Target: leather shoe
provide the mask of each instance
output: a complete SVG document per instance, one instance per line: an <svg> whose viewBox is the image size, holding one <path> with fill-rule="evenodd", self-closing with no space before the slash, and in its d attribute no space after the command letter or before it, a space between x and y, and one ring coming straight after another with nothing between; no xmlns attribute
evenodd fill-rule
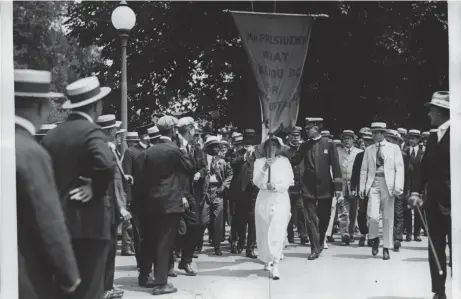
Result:
<svg viewBox="0 0 461 299"><path fill-rule="evenodd" d="M234 254L237 253L237 246L234 241L231 245L230 252Z"/></svg>
<svg viewBox="0 0 461 299"><path fill-rule="evenodd" d="M240 254L243 252L244 246L242 245L237 245L237 253Z"/></svg>
<svg viewBox="0 0 461 299"><path fill-rule="evenodd" d="M432 299L447 299L447 298L446 294L442 293L444 294L437 293L435 294L434 295Z"/></svg>
<svg viewBox="0 0 461 299"><path fill-rule="evenodd" d="M327 236L327 242L331 243L335 242L335 239L331 236Z"/></svg>
<svg viewBox="0 0 461 299"><path fill-rule="evenodd" d="M304 245L309 244L309 239L306 237L302 237L301 240L301 244Z"/></svg>
<svg viewBox="0 0 461 299"><path fill-rule="evenodd" d="M405 241L408 242L409 242L413 239L411 239L411 235L407 234L406 237Z"/></svg>
<svg viewBox="0 0 461 299"><path fill-rule="evenodd" d="M350 239L348 235L344 235L343 237L342 235L342 241L345 245L349 245L350 243Z"/></svg>
<svg viewBox="0 0 461 299"><path fill-rule="evenodd" d="M383 260L389 260L390 258L389 249L387 248L383 248Z"/></svg>
<svg viewBox="0 0 461 299"><path fill-rule="evenodd" d="M215 255L218 256L222 256L222 252L220 248L218 247L214 249Z"/></svg>
<svg viewBox="0 0 461 299"><path fill-rule="evenodd" d="M359 247L364 247L365 245L366 238L365 236L361 236L359 242Z"/></svg>
<svg viewBox="0 0 461 299"><path fill-rule="evenodd" d="M422 241L421 237L419 236L415 236L414 239L415 241L420 242Z"/></svg>
<svg viewBox="0 0 461 299"><path fill-rule="evenodd" d="M121 252L121 256L134 256L135 254L134 252L129 249L125 250L124 250Z"/></svg>
<svg viewBox="0 0 461 299"><path fill-rule="evenodd" d="M149 275L139 275L138 278L138 284L140 287L149 288L153 288L154 286L154 282L151 276Z"/></svg>
<svg viewBox="0 0 461 299"><path fill-rule="evenodd" d="M246 252L246 257L254 259L258 258L257 257L257 255L253 252L255 251L251 249L247 249Z"/></svg>
<svg viewBox="0 0 461 299"><path fill-rule="evenodd" d="M168 272L168 276L171 277L176 277L178 276L175 270L173 269L175 268L170 268Z"/></svg>
<svg viewBox="0 0 461 299"><path fill-rule="evenodd" d="M203 249L203 247L202 246L198 246L195 251L198 253L201 253Z"/></svg>
<svg viewBox="0 0 461 299"><path fill-rule="evenodd" d="M350 235L349 239L350 243L354 243L355 242L354 235Z"/></svg>
<svg viewBox="0 0 461 299"><path fill-rule="evenodd" d="M378 254L379 250L379 238L376 238L371 240L372 244L372 255L375 256Z"/></svg>
<svg viewBox="0 0 461 299"><path fill-rule="evenodd" d="M168 283L164 285L157 285L153 287L152 295L159 295L175 293L179 290L172 285L173 284Z"/></svg>
<svg viewBox="0 0 461 299"><path fill-rule="evenodd" d="M319 258L319 254L317 253L312 253L308 255L308 260L314 260L318 258Z"/></svg>
<svg viewBox="0 0 461 299"><path fill-rule="evenodd" d="M399 252L400 250L401 245L400 241L395 241L394 244L394 249L393 247L394 252Z"/></svg>
<svg viewBox="0 0 461 299"><path fill-rule="evenodd" d="M288 240L289 243L291 244L295 243L294 237L289 237Z"/></svg>
<svg viewBox="0 0 461 299"><path fill-rule="evenodd" d="M195 276L197 275L197 271L194 270L189 263L181 262L178 265L178 269L183 270L186 272L186 275L191 276Z"/></svg>

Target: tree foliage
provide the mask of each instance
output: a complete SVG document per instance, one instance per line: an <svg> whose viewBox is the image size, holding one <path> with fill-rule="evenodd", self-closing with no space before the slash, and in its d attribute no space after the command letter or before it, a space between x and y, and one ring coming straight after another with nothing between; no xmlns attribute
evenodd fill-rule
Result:
<svg viewBox="0 0 461 299"><path fill-rule="evenodd" d="M68 3L59 1L54 2L50 1L30 2L13 2L13 13L14 60L15 68L26 68L42 70L48 70L52 72L52 89L56 91L63 92L66 85L85 75L90 74L102 61L96 46L80 47L76 39L66 36L62 26L67 9ZM53 107L52 111L48 120L50 123L63 120L66 116L66 112L61 110L58 102L52 101Z"/></svg>
<svg viewBox="0 0 461 299"><path fill-rule="evenodd" d="M277 13L322 13L330 15L328 19L315 21L302 84L302 99L299 117L299 124L305 116L322 116L326 121L326 126L336 133L345 128L357 129L375 120L384 120L394 126L427 128L428 121L422 104L429 99L434 91L448 88L447 2L280 2L277 3ZM176 105L183 106L174 109L204 113L216 108L220 110L223 122L231 121L237 125L260 129L260 109L254 79L231 16L222 10L252 10L252 2L146 2L129 1L129 5L137 15L137 22L131 33L128 49L128 74L131 124L142 122L154 111L163 111ZM120 69L120 41L109 19L118 2L87 1L69 5L67 13L70 35L84 47L95 45L102 48L102 58L113 61L112 65L100 68L101 81L116 88L108 102L118 112ZM274 2L253 2L254 11L272 12Z"/></svg>

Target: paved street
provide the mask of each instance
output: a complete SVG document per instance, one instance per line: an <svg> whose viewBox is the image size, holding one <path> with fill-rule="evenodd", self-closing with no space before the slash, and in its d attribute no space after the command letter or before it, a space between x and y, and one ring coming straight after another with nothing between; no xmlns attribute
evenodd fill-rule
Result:
<svg viewBox="0 0 461 299"><path fill-rule="evenodd" d="M168 280L179 289L178 293L160 296L160 298L189 299L236 299L287 299L304 298L327 299L420 299L431 298L430 280L426 246L427 238L423 237L423 242L404 242L400 253L391 252L391 260L383 262L381 253L376 257L372 257L370 247L359 248L356 242L349 247L341 246L337 235L337 242L324 252L319 260L307 261L308 247L297 244L290 245L285 251L285 258L280 264L281 279L277 281L269 279L269 273L263 270L263 265L256 260L250 260L243 255L230 255L227 244L221 257L214 256L212 248L206 247L204 251L195 261L195 267L200 271L196 277L185 276L183 271L178 271L179 277ZM124 299L151 298L150 289L137 287L137 274L134 257L124 257L118 256L116 268L116 286L126 291ZM447 282L447 291L451 286L451 282Z"/></svg>

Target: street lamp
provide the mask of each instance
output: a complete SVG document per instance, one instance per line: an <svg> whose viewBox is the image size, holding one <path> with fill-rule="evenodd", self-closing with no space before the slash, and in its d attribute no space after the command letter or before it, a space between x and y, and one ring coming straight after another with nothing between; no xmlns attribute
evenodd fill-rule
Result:
<svg viewBox="0 0 461 299"><path fill-rule="evenodd" d="M128 111L127 88L127 67L126 50L130 31L134 26L136 22L136 16L132 9L127 5L126 1L122 0L117 8L112 12L111 19L113 25L118 32L121 39L121 85L121 111L122 129L127 130L128 120ZM126 141L125 143L126 130L122 138L122 155L126 149Z"/></svg>

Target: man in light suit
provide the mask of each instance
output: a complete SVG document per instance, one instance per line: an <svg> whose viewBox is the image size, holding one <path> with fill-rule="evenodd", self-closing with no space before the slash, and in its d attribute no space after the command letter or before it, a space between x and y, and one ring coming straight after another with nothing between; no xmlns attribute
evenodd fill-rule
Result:
<svg viewBox="0 0 461 299"><path fill-rule="evenodd" d="M340 226L340 230L342 237L342 242L347 245L351 242L353 242L358 205L357 202L357 197L351 194L351 185L352 169L356 155L362 151L354 146L354 140L356 137L355 133L351 130L344 130L340 137L344 146L345 147L338 149L339 161L341 168L343 183L343 198L338 199L338 215Z"/></svg>
<svg viewBox="0 0 461 299"><path fill-rule="evenodd" d="M383 259L386 260L390 259L389 250L393 241L394 209L394 198L402 194L404 186L404 165L401 150L397 145L387 142L384 137L386 130L386 123L377 122L372 124L372 132L375 143L366 149L361 169L360 182L360 198L364 199L367 195L369 199L367 210L369 233L369 238L372 244L372 254L377 256L379 249L379 239L378 235L380 210L382 210L383 216Z"/></svg>

